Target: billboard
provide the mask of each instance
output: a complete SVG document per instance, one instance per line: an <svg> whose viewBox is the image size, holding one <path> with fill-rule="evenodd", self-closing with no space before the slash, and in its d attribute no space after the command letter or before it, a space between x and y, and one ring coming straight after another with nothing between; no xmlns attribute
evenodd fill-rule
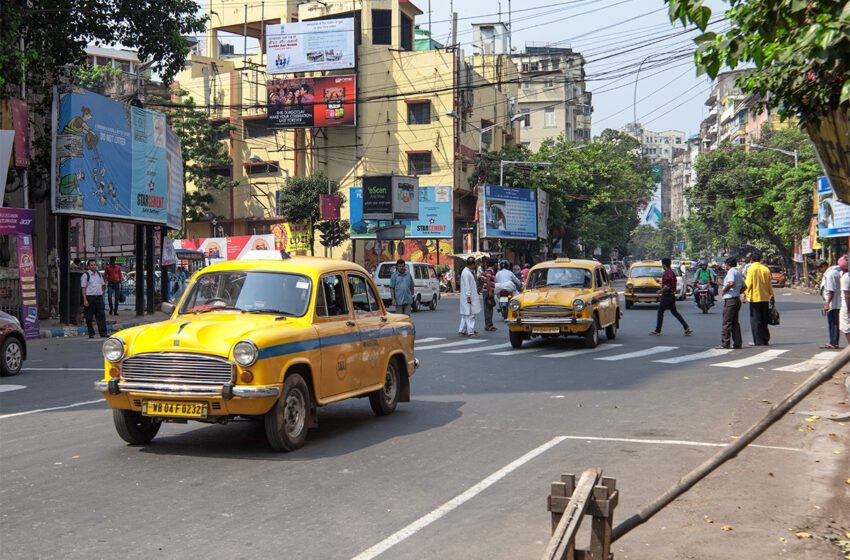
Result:
<svg viewBox="0 0 850 560"><path fill-rule="evenodd" d="M537 234L539 239L548 239L549 235L548 229L549 207L549 201L548 192L542 189L537 189L537 196L538 200L537 205Z"/></svg>
<svg viewBox="0 0 850 560"><path fill-rule="evenodd" d="M354 68L355 64L355 50L354 17L333 19L266 25L267 70L268 74L292 73Z"/></svg>
<svg viewBox="0 0 850 560"><path fill-rule="evenodd" d="M405 226L405 238L453 238L452 188L448 186L427 187L418 187L419 209L419 216L417 220L400 222ZM351 237L362 239L374 239L377 227L389 224L383 221L363 219L363 187L351 187L349 191L349 198Z"/></svg>
<svg viewBox="0 0 850 560"><path fill-rule="evenodd" d="M639 225L648 225L656 227L663 217L661 206L661 183L657 183L655 191L652 197L647 201L641 204L639 212Z"/></svg>
<svg viewBox="0 0 850 560"><path fill-rule="evenodd" d="M356 125L355 102L356 84L354 75L305 78L273 79L267 80L267 110L269 126L273 128L298 128L352 126Z"/></svg>
<svg viewBox="0 0 850 560"><path fill-rule="evenodd" d="M410 177L390 175L363 177L362 209L364 218L374 220L419 220L419 177Z"/></svg>
<svg viewBox="0 0 850 560"><path fill-rule="evenodd" d="M179 139L169 128L166 132L167 184L167 227L174 229L182 229L182 211L184 191L184 176L182 151Z"/></svg>
<svg viewBox="0 0 850 560"><path fill-rule="evenodd" d="M58 120L55 131L55 174L52 202L54 213L163 224L168 223L169 203L178 206L170 211L176 216L182 212L182 158L177 137L173 135L171 151L167 145L168 130L165 115L133 106L84 90L79 89L61 95L58 100ZM169 197L169 184L173 191ZM175 179L179 173L179 185Z"/></svg>
<svg viewBox="0 0 850 560"><path fill-rule="evenodd" d="M482 203L484 222L484 238L496 238L526 240L537 240L537 190L489 185L484 186Z"/></svg>
<svg viewBox="0 0 850 560"><path fill-rule="evenodd" d="M822 238L835 237L841 237L850 235L850 205L839 201L827 177L823 176L817 178L817 215L818 237Z"/></svg>

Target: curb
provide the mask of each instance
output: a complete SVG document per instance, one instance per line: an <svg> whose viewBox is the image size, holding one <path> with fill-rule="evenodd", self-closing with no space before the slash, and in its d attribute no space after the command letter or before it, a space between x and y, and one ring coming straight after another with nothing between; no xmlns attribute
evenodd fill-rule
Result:
<svg viewBox="0 0 850 560"><path fill-rule="evenodd" d="M55 327L53 328L40 330L40 338L51 338L87 336L87 326L79 326ZM123 323L107 323L107 333L113 333L125 329L148 323L140 321L132 321Z"/></svg>

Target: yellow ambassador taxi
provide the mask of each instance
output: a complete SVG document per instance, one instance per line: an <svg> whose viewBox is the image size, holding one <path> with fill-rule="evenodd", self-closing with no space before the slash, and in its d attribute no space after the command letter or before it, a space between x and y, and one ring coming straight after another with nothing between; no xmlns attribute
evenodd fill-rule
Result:
<svg viewBox="0 0 850 560"><path fill-rule="evenodd" d="M604 329L608 340L613 340L616 336L621 315L618 295L601 263L591 260L573 260L564 258L537 264L529 271L523 293L511 299L508 306L508 321L510 342L513 348L520 348L525 340L535 337L581 336L586 347L593 348L599 344L599 331Z"/></svg>
<svg viewBox="0 0 850 560"><path fill-rule="evenodd" d="M635 303L658 303L660 299L661 280L663 275L663 268L660 261L640 261L633 264L629 270L624 292L626 305L626 309L631 309Z"/></svg>
<svg viewBox="0 0 850 560"><path fill-rule="evenodd" d="M163 304L164 311L172 313L167 321L123 330L104 342L105 377L95 384L113 410L114 423L119 436L131 445L151 442L164 422L225 423L235 417L262 417L268 442L277 451L295 450L304 444L309 428L317 427L317 407L353 397L367 397L376 415L392 414L398 403L410 401L409 378L419 364L414 357L414 327L408 316L387 313L371 278L362 267L346 261L285 255L283 260L230 261L210 266L194 275L178 305Z"/></svg>

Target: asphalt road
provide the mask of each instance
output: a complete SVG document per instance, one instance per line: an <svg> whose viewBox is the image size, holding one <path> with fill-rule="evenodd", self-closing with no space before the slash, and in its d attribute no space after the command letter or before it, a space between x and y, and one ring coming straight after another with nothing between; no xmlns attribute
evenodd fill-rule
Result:
<svg viewBox="0 0 850 560"><path fill-rule="evenodd" d="M818 345L827 336L816 298L778 289L783 325L774 329L771 348L748 348L720 355L710 350L719 342L720 307L703 316L689 301L679 305L696 334L688 338L668 314L662 337L648 337L656 319L654 307L626 311L616 341L603 341L596 352L583 351L578 341L530 342L520 351L510 349L504 325L473 342L457 337L457 299L443 298L437 310L416 313L417 356L423 364L412 379L412 400L384 419L373 416L366 400L354 400L320 409L319 427L310 433L305 449L281 455L268 450L260 423L245 421L221 426L166 424L152 444L130 448L116 435L108 409L91 387L101 367L100 343L83 338L33 341L23 374L0 381L0 558L308 558L312 559L535 558L541 555L551 530L546 504L550 484L562 473L598 466L617 479L622 494L615 522L634 512L744 429L823 362ZM617 558L685 558L695 548L703 552L694 558L768 557L808 550L819 543L784 542L757 526L722 532L700 520L730 507L729 516L769 514L785 532L785 524L811 522L811 503L823 489L817 481L793 477L802 469L831 481L846 465L846 457L818 448L798 429L799 419L788 419L788 425L770 431L736 461L742 476L770 471L760 490L733 488L735 477L695 500L686 498L616 544ZM760 554L739 556L743 546L753 546ZM743 317L744 340L749 340L749 322ZM748 495L733 507L727 502Z"/></svg>

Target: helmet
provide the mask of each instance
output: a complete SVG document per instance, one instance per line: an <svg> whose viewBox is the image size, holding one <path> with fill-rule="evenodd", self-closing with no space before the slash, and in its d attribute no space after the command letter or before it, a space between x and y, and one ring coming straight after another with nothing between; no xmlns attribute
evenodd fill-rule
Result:
<svg viewBox="0 0 850 560"><path fill-rule="evenodd" d="M500 269L504 270L505 269L509 269L511 265L510 264L507 260L502 260L500 263Z"/></svg>
<svg viewBox="0 0 850 560"><path fill-rule="evenodd" d="M708 264L706 259L700 259L699 264L699 266L707 266L707 264Z"/></svg>

